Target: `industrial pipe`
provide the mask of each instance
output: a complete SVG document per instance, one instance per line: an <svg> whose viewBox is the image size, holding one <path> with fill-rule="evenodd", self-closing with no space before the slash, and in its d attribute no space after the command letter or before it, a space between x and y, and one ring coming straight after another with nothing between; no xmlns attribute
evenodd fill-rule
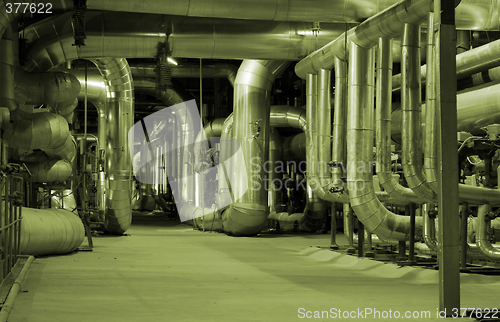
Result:
<svg viewBox="0 0 500 322"><path fill-rule="evenodd" d="M391 88L392 70L392 40L388 38L380 38L379 42L378 51L376 86L376 145L377 149L376 154L376 172L380 184L387 193L393 198L401 202L406 202L410 200L417 203L420 200L412 190L401 185L393 175L391 168L391 118L392 96Z"/></svg>
<svg viewBox="0 0 500 322"><path fill-rule="evenodd" d="M242 197L231 204L230 208L223 213L223 225L226 232L235 235L253 235L259 233L262 229L268 216L268 195L262 185L259 190L255 188L254 184L263 184L266 174L263 165L268 157L269 143L270 91L275 78L279 74L288 66L289 62L275 61L245 60L239 69L235 83L234 104L234 139L239 142L245 158L252 162L245 162L245 170L237 171L234 176L236 189L241 189L246 177L249 181L246 193Z"/></svg>
<svg viewBox="0 0 500 322"><path fill-rule="evenodd" d="M87 8L91 10L121 11L128 12L159 13L185 16L219 18L283 21L328 22L346 22L359 23L376 14L399 1L396 0L384 0L380 1L370 0L341 0L333 1L323 0L315 1L314 5L306 4L300 0L284 1L276 0L272 1L252 0L239 1L236 5L234 1L224 0L212 1L208 2L201 0L185 2L173 1L149 1L145 3L137 3L133 1L122 1L118 3L112 3L96 0L87 0ZM493 0L462 0L460 5L456 9L456 21L457 27L466 30L500 30L500 23L498 17L500 13L500 6Z"/></svg>
<svg viewBox="0 0 500 322"><path fill-rule="evenodd" d="M348 164L348 174L347 181L351 204L358 218L368 230L384 240L392 239L402 241L408 239L410 234L410 217L397 215L387 210L381 203L376 196L372 181L373 153L373 105L374 83L374 51L363 48L351 42L349 59L350 65L349 74L348 105L347 140L349 142L347 154ZM422 226L421 218L416 218L416 227L417 235L421 234Z"/></svg>
<svg viewBox="0 0 500 322"><path fill-rule="evenodd" d="M114 234L123 234L130 226L132 218L131 200L132 196L131 189L131 171L132 167L128 141L129 130L132 128L134 119L134 99L131 73L126 59L106 58L100 58L93 61L103 76L110 93L107 104L107 121L106 154L107 158L106 173L109 185L106 196L107 200L107 211L104 224L106 230Z"/></svg>
<svg viewBox="0 0 500 322"><path fill-rule="evenodd" d="M317 35L313 34L310 23L262 21L256 25L253 21L203 18L191 18L150 14L100 12L86 11L85 46L71 46L74 42L74 25L72 21L73 13L68 13L46 19L31 25L23 32L30 45L27 53L28 61L25 65L29 71L46 71L69 60L104 57L153 58L158 56L158 43L168 43L171 49L171 57L188 57L228 59L242 58L249 59L277 59L296 60L311 52L317 44L321 46L340 35L346 28L346 24L321 24L321 32ZM130 24L130 20L137 23Z"/></svg>
<svg viewBox="0 0 500 322"><path fill-rule="evenodd" d="M85 236L85 232L83 224L80 218L72 212L61 209L36 209L23 207L22 212L20 250L21 254L33 255L64 254L71 252L77 249L83 241Z"/></svg>
<svg viewBox="0 0 500 322"><path fill-rule="evenodd" d="M433 0L405 0L393 5L382 12L366 20L357 26L347 31L331 42L304 58L296 65L295 70L296 74L305 80L308 74L318 74L321 69L332 69L336 58L343 59L348 51L347 44L353 42L362 47L367 49L375 46L378 42L379 37L384 37L391 38L400 35L405 23L410 23L417 24L426 18L433 4Z"/></svg>
<svg viewBox="0 0 500 322"><path fill-rule="evenodd" d="M64 160L56 160L52 159L44 162L34 163L25 163L31 174L29 181L34 182L40 182L44 183L55 182L61 182L67 180L71 176L72 172L72 165L68 161Z"/></svg>
<svg viewBox="0 0 500 322"><path fill-rule="evenodd" d="M405 24L404 29L402 63L402 75L403 79L402 86L402 147L403 151L402 156L402 161L403 171L409 188L413 190L418 197L427 200L432 200L436 197L434 192L427 183L422 162L422 151L420 143L420 131L421 123L420 119L421 111L421 92L418 72L420 65L420 27L412 24Z"/></svg>
<svg viewBox="0 0 500 322"><path fill-rule="evenodd" d="M476 239L477 240L477 244L482 254L490 260L495 261L500 261L500 249L492 245L488 234L491 229L491 205L480 205L478 211L477 226L477 231L478 235Z"/></svg>

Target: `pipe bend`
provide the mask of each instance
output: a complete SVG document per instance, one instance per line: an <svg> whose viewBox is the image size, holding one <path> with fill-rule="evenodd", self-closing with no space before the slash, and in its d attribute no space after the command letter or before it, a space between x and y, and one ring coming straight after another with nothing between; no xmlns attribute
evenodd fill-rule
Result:
<svg viewBox="0 0 500 322"><path fill-rule="evenodd" d="M491 212L491 205L480 205L478 212L478 221L477 219L478 229L477 227L478 233L477 244L482 254L490 260L498 262L500 261L500 249L492 245L488 236L488 232L491 228L491 220L485 217Z"/></svg>

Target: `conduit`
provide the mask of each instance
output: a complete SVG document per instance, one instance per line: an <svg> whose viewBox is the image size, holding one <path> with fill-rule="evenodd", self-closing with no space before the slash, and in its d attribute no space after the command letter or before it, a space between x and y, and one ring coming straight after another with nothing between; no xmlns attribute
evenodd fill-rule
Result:
<svg viewBox="0 0 500 322"><path fill-rule="evenodd" d="M240 144L246 160L253 159L252 163L260 165L257 169L249 162L245 162L245 171L237 171L234 176L235 180L234 186L238 189L245 182L244 178L248 178L248 189L242 197L231 204L230 208L223 213L223 221L224 231L233 235L253 235L259 233L264 226L268 213L268 196L265 189L255 189L252 184L263 183L266 175L263 165L268 157L269 147L270 91L275 78L288 66L289 62L253 60L245 60L240 67L235 81L234 104L234 137Z"/></svg>
<svg viewBox="0 0 500 322"><path fill-rule="evenodd" d="M490 260L495 261L500 261L500 249L492 245L488 234L491 229L491 218L488 217L491 216L491 205L481 205L478 210L478 214L477 223L478 227L477 228L478 235L476 239L477 240L477 244L482 254Z"/></svg>
<svg viewBox="0 0 500 322"><path fill-rule="evenodd" d="M30 255L66 254L75 250L80 246L83 241L85 236L85 232L83 224L80 218L72 212L61 209L36 209L24 207L22 209L20 253Z"/></svg>
<svg viewBox="0 0 500 322"><path fill-rule="evenodd" d="M110 95L107 102L106 149L107 162L106 173L109 185L106 196L108 207L104 223L105 229L114 234L123 234L130 226L132 218L131 200L132 196L131 187L132 189L131 172L132 167L129 149L128 138L129 131L133 125L134 118L133 89L131 72L125 59L111 58L102 58L93 60L100 72L104 76Z"/></svg>
<svg viewBox="0 0 500 322"><path fill-rule="evenodd" d="M429 201L435 199L435 193L427 183L423 167L423 157L420 143L420 131L421 123L420 119L421 111L421 92L418 72L420 64L420 26L409 24L405 24L404 29L403 43L402 52L402 78L403 76L402 89L402 161L403 171L409 188L413 190L418 197Z"/></svg>
<svg viewBox="0 0 500 322"><path fill-rule="evenodd" d="M374 83L374 51L359 47L356 43L351 43L349 59L350 65L349 72L348 103L347 139L349 143L347 152L348 170L347 181L351 204L358 218L368 230L384 240L407 240L410 235L410 217L397 215L387 210L381 203L376 196L372 180L373 144L373 105ZM421 218L416 218L416 235L420 235L422 228Z"/></svg>

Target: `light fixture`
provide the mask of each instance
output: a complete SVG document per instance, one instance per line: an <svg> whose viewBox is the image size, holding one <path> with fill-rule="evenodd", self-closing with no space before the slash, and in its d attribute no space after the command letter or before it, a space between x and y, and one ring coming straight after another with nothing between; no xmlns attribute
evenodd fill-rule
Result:
<svg viewBox="0 0 500 322"><path fill-rule="evenodd" d="M173 58L169 57L167 57L167 60L169 63L174 65L177 66L178 64Z"/></svg>

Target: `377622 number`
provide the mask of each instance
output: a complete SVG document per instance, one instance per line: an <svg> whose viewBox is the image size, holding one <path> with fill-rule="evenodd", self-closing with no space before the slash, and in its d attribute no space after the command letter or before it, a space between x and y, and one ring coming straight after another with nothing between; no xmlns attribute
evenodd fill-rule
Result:
<svg viewBox="0 0 500 322"><path fill-rule="evenodd" d="M6 7L6 13L33 13L31 14L38 13L43 13L48 14L52 13L52 4L50 3L5 3Z"/></svg>

